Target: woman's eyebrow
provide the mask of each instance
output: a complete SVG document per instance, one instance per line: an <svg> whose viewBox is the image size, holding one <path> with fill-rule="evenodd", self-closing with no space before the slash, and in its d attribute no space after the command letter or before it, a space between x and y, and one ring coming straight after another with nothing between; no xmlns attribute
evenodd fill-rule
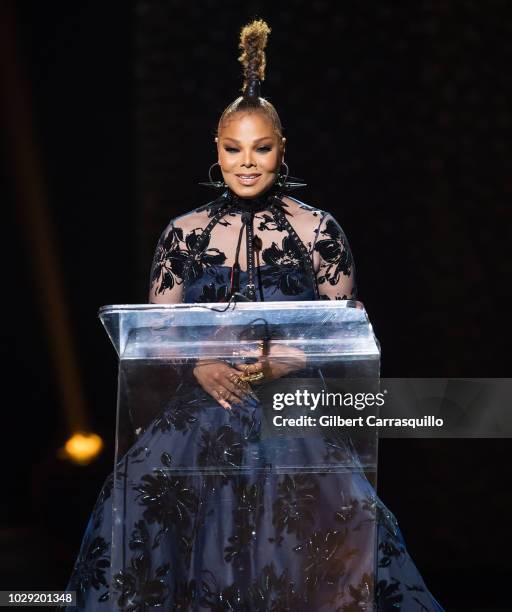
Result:
<svg viewBox="0 0 512 612"><path fill-rule="evenodd" d="M271 139L272 139L272 135L267 135L269 136L264 136L254 140L252 144L256 144L264 140ZM234 138L230 137L222 137L223 142L224 141L228 141L228 140L240 145L240 141Z"/></svg>

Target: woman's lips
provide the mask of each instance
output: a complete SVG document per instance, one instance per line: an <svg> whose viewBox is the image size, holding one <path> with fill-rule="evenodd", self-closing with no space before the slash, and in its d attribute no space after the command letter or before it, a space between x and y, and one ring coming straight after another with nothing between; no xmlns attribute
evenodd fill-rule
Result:
<svg viewBox="0 0 512 612"><path fill-rule="evenodd" d="M259 179L261 176L261 174L252 173L249 173L245 174L236 174L236 176L239 182L243 185L247 186L251 186L255 184Z"/></svg>

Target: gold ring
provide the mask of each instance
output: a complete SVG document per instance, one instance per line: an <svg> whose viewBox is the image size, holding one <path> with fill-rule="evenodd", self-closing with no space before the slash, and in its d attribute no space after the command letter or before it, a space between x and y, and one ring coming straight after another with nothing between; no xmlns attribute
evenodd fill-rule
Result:
<svg viewBox="0 0 512 612"><path fill-rule="evenodd" d="M245 375L241 376L240 379L244 382L252 382L263 379L264 377L264 373L262 372L257 372L257 373Z"/></svg>
<svg viewBox="0 0 512 612"><path fill-rule="evenodd" d="M239 387L244 385L244 383L239 375L233 374L232 373L229 377L230 382L232 382L235 386Z"/></svg>

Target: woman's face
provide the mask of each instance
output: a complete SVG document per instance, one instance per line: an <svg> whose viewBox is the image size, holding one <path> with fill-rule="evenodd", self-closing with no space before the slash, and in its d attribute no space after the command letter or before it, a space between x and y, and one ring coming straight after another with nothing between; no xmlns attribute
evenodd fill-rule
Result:
<svg viewBox="0 0 512 612"><path fill-rule="evenodd" d="M262 113L257 111L249 112L241 111L236 113L223 123L219 130L219 134L217 139L218 159L225 183L237 195L243 198L255 198L269 189L276 180L283 157L285 140L275 130L271 120Z"/></svg>

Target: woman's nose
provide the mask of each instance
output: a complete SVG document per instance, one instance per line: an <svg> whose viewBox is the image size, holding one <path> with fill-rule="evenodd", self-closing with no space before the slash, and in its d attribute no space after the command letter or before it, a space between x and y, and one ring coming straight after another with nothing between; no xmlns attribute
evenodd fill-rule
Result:
<svg viewBox="0 0 512 612"><path fill-rule="evenodd" d="M255 164L253 164L252 156L252 152L249 150L243 154L243 159L242 166L249 167L250 167Z"/></svg>

